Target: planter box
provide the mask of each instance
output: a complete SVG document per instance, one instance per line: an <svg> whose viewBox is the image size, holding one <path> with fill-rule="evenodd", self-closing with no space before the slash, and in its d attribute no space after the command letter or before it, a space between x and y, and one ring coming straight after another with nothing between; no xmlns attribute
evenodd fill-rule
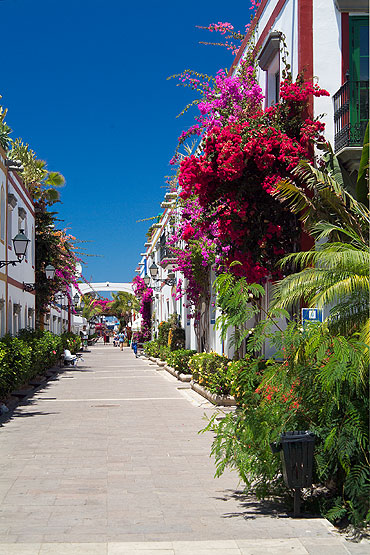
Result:
<svg viewBox="0 0 370 555"><path fill-rule="evenodd" d="M212 403L219 406L236 406L236 402L234 397L232 396L220 395L214 394L210 392L206 389L197 383L192 380L190 383L193 390L204 397Z"/></svg>
<svg viewBox="0 0 370 555"><path fill-rule="evenodd" d="M164 367L168 372L174 376L179 380L183 382L190 382L192 378L192 375L190 374L185 374L181 373L173 368L167 365L164 366Z"/></svg>

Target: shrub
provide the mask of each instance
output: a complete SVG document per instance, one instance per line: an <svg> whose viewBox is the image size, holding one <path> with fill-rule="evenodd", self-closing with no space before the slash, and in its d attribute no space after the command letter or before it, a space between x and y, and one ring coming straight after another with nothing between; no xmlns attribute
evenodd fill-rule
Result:
<svg viewBox="0 0 370 555"><path fill-rule="evenodd" d="M145 342L144 341L143 346L144 351L147 356L151 356L156 358L159 356L160 352L160 347L159 342L158 340L154 340L152 341Z"/></svg>
<svg viewBox="0 0 370 555"><path fill-rule="evenodd" d="M227 357L214 353L199 353L191 357L189 361L189 367L193 375L193 379L212 393L222 395L226 395L230 393L232 382L232 378L228 364L229 361Z"/></svg>
<svg viewBox="0 0 370 555"><path fill-rule="evenodd" d="M18 338L30 346L32 350L31 354L32 364L34 371L34 375L41 373L47 368L54 366L57 362L63 350L63 342L60 336L57 336L48 331L24 329L18 333Z"/></svg>
<svg viewBox="0 0 370 555"><path fill-rule="evenodd" d="M74 354L80 350L82 342L81 341L81 337L71 332L65 332L59 337L61 337L63 345L63 350L66 349L70 350L72 354Z"/></svg>
<svg viewBox="0 0 370 555"><path fill-rule="evenodd" d="M179 327L171 327L169 331L168 338L168 345L171 351L175 351L179 349L184 349L185 345L185 331L183 328Z"/></svg>
<svg viewBox="0 0 370 555"><path fill-rule="evenodd" d="M0 340L0 397L4 398L14 389L27 383L38 374L41 374L56 363L63 349L63 342L61 337L53 335L50 331L24 329L20 331L18 337L14 337L7 335Z"/></svg>
<svg viewBox="0 0 370 555"><path fill-rule="evenodd" d="M32 360L31 355L32 351L32 347L28 345L23 341L8 335L3 338L0 342L0 394L3 398L15 388L26 383L33 377Z"/></svg>
<svg viewBox="0 0 370 555"><path fill-rule="evenodd" d="M160 360L165 361L166 361L170 353L171 352L169 347L167 346L161 346L160 349L159 356Z"/></svg>
<svg viewBox="0 0 370 555"><path fill-rule="evenodd" d="M268 362L260 358L254 358L247 354L243 359L237 361L229 362L229 371L231 378L231 393L235 398L238 405L244 408L251 406L255 406L256 402L256 390L260 384L263 377L263 371L266 367Z"/></svg>
<svg viewBox="0 0 370 555"><path fill-rule="evenodd" d="M321 510L331 521L338 522L345 517L357 527L369 521L369 503L370 485L368 461L368 416L369 412L368 379L368 367L363 344L356 337L332 336L325 326L318 325L301 332L299 325L291 322L284 331L269 333L269 339L278 350L274 359L266 361L265 369L263 362L258 360L242 361L234 369L234 388L241 387L238 392L240 405L238 410L227 415L219 422L212 418L206 428L215 434L212 450L217 466L216 475L220 475L226 467L237 470L247 489L261 498L287 492L282 480L282 470L280 456L271 452L270 442L279 441L281 432L293 430L310 430L316 435L314 481L319 486L314 508L306 505L306 510ZM261 340L257 335L249 341L249 348L255 351ZM268 326L268 321L259 323L263 335Z"/></svg>
<svg viewBox="0 0 370 555"><path fill-rule="evenodd" d="M170 322L166 322L164 321L159 324L158 331L158 341L161 346L167 346L168 344L168 337L171 326Z"/></svg>
<svg viewBox="0 0 370 555"><path fill-rule="evenodd" d="M180 327L177 314L172 314L168 319L168 321L164 321L159 324L158 335L158 340L161 346L167 346L172 351L179 349L183 349L185 346L185 330Z"/></svg>
<svg viewBox="0 0 370 555"><path fill-rule="evenodd" d="M188 364L190 359L196 352L195 350L179 349L180 350L171 351L167 359L168 364L173 368L181 373L188 374L190 373L189 365Z"/></svg>

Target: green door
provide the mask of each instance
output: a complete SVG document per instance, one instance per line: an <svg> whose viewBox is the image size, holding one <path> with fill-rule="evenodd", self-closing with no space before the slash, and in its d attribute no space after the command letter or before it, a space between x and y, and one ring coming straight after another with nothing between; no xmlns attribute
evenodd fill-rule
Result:
<svg viewBox="0 0 370 555"><path fill-rule="evenodd" d="M357 16L350 16L350 111L351 133L351 144L362 144L364 133L369 117L369 22L367 17Z"/></svg>

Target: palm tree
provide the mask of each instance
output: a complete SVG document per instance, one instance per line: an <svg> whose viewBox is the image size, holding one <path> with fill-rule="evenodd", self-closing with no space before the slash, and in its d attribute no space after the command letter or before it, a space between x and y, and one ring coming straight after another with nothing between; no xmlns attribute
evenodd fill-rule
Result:
<svg viewBox="0 0 370 555"><path fill-rule="evenodd" d="M130 318L132 311L139 312L140 305L138 301L134 295L123 291L120 291L112 294L113 300L110 306L110 312L119 318L121 327L126 326Z"/></svg>
<svg viewBox="0 0 370 555"><path fill-rule="evenodd" d="M330 315L326 322L330 330L336 333L346 334L358 333L361 340L368 343L370 338L369 311L369 249L368 242L370 215L369 208L355 199L345 188L339 174L333 171L316 169L307 162L301 162L294 172L297 182L290 180L283 180L277 186L276 196L281 200L288 202L292 211L299 214L307 231L316 239L316 246L309 251L290 254L282 260L282 265L293 265L299 271L286 277L276 284L273 306L287 308L303 300L309 306L330 306Z"/></svg>

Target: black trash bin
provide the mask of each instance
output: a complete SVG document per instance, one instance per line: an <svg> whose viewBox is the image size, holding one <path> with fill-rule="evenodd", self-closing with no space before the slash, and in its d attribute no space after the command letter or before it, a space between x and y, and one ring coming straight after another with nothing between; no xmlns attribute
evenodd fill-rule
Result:
<svg viewBox="0 0 370 555"><path fill-rule="evenodd" d="M283 465L283 476L285 484L290 488L302 488L312 486L313 462L315 436L312 432L306 431L292 431L281 434L280 442L282 449L281 454Z"/></svg>
<svg viewBox="0 0 370 555"><path fill-rule="evenodd" d="M312 432L306 431L291 431L281 434L279 446L272 446L274 452L279 450L281 454L284 481L287 487L294 489L294 516L298 516L300 512L300 488L311 487L312 483L315 436Z"/></svg>

